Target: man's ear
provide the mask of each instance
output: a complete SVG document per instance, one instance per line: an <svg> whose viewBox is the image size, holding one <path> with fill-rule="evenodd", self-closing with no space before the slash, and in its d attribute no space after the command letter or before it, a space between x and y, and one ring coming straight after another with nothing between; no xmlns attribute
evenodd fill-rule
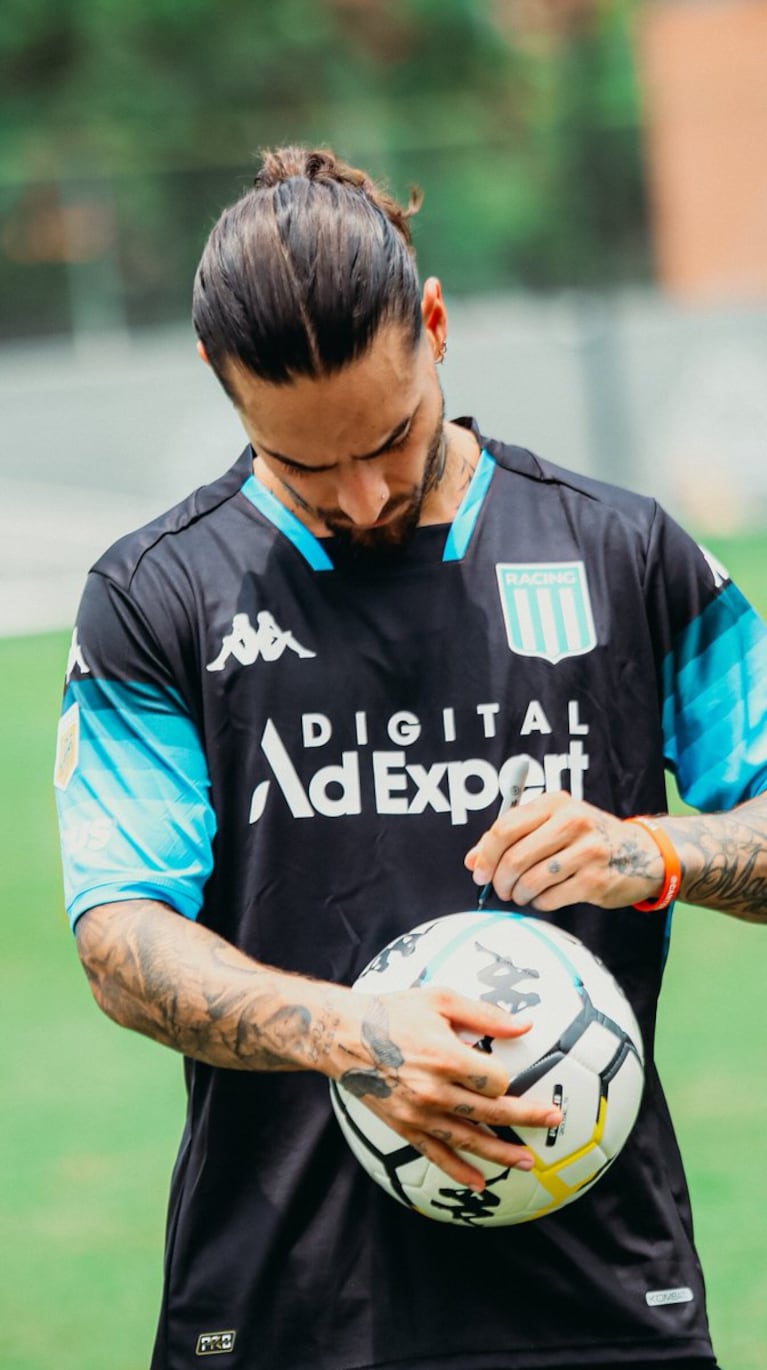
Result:
<svg viewBox="0 0 767 1370"><path fill-rule="evenodd" d="M209 359L206 350L202 341L198 339L196 345L196 350L199 357L206 365L210 365Z"/></svg>
<svg viewBox="0 0 767 1370"><path fill-rule="evenodd" d="M447 335L447 313L440 282L436 277L429 277L424 283L422 294L421 309L424 328L430 340L435 361L443 358Z"/></svg>

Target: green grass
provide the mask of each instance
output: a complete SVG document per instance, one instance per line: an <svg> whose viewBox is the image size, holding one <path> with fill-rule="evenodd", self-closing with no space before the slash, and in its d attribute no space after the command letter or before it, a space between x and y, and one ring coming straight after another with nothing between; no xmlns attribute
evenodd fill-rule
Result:
<svg viewBox="0 0 767 1370"><path fill-rule="evenodd" d="M767 1175L762 1176L767 1125L763 1043L765 1028L764 968L767 951L767 929L680 904L675 911L670 953L659 1010L657 1060L676 1125L692 1197L698 1248L707 1279L712 1336L723 1370L767 1370L767 1302L764 1295L767 1264ZM762 533L743 538L706 538L706 543L721 560L760 612L767 618L767 541Z"/></svg>
<svg viewBox="0 0 767 1370"><path fill-rule="evenodd" d="M92 1002L63 912L51 785L53 735L67 646L64 635L0 642L0 670L5 700L0 727L0 815L4 853L0 875L0 963L3 967L2 1019L0 1169L3 1180L0 1227L3 1268L0 1295L3 1370L140 1370L148 1364L161 1283L162 1232L168 1180L183 1115L180 1059L108 1023Z"/></svg>
<svg viewBox="0 0 767 1370"><path fill-rule="evenodd" d="M63 915L50 779L54 729L67 642L64 634L0 642L4 706L0 718L0 822L4 841L0 877L0 962L3 966L0 1163L4 1183L0 1214L4 1274L0 1289L3 1370L141 1370L148 1362L160 1292L164 1211L169 1175L183 1116L180 1061L174 1055L115 1027L100 1014L91 1001ZM687 1164L717 1350L724 1370L767 1370L765 1189L764 982L767 930L683 906L677 913L659 1020L659 1060ZM754 601L766 608L765 553L758 538L713 545Z"/></svg>

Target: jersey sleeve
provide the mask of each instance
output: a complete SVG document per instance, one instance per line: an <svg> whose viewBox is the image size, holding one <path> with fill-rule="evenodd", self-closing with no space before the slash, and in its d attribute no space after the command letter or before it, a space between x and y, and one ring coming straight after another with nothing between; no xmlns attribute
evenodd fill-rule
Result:
<svg viewBox="0 0 767 1370"><path fill-rule="evenodd" d="M649 550L646 581L649 614L655 635L660 678L664 756L685 802L703 811L724 810L767 790L767 627L719 563L659 509L655 520Z"/></svg>
<svg viewBox="0 0 767 1370"><path fill-rule="evenodd" d="M208 768L197 727L145 617L126 592L98 573L92 573L86 585L71 646L58 737L54 780L60 829L66 905L72 927L83 912L97 904L142 898L163 901L188 918L195 918L202 904L204 887L212 868L212 844L217 824L211 804Z"/></svg>

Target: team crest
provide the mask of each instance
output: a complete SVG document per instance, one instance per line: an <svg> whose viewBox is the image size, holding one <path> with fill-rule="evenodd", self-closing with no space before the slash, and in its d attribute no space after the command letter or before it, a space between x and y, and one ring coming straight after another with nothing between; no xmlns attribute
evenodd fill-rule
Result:
<svg viewBox="0 0 767 1370"><path fill-rule="evenodd" d="M542 658L554 664L565 658L589 653L596 645L596 636L585 568L581 561L554 563L499 563L496 567L500 597L509 647L515 654Z"/></svg>

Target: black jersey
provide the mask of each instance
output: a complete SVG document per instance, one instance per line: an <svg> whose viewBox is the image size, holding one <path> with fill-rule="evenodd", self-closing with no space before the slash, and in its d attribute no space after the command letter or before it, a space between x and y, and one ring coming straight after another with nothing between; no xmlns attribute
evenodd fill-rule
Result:
<svg viewBox="0 0 767 1370"><path fill-rule="evenodd" d="M249 448L223 478L107 552L89 577L70 654L56 770L71 920L95 904L145 896L209 926L263 963L348 984L386 942L428 918L475 906L463 856L494 818L508 760L525 751L532 759L526 792L563 788L618 816L664 810L667 767L691 804L724 809L767 788L767 637L756 615L722 571L651 501L560 470L523 450L489 441L451 527L423 527L396 557L354 557L312 534L252 476ZM604 960L628 994L643 1030L648 1059L645 1098L632 1138L605 1177L575 1204L529 1225L480 1231L444 1227L401 1207L376 1186L351 1157L331 1112L327 1080L314 1073L239 1073L187 1061L188 1117L172 1184L164 1295L153 1370L184 1370L214 1350L228 1370L508 1370L711 1356L683 1167L652 1058L655 1014L668 936L669 915L580 905L553 916Z"/></svg>

